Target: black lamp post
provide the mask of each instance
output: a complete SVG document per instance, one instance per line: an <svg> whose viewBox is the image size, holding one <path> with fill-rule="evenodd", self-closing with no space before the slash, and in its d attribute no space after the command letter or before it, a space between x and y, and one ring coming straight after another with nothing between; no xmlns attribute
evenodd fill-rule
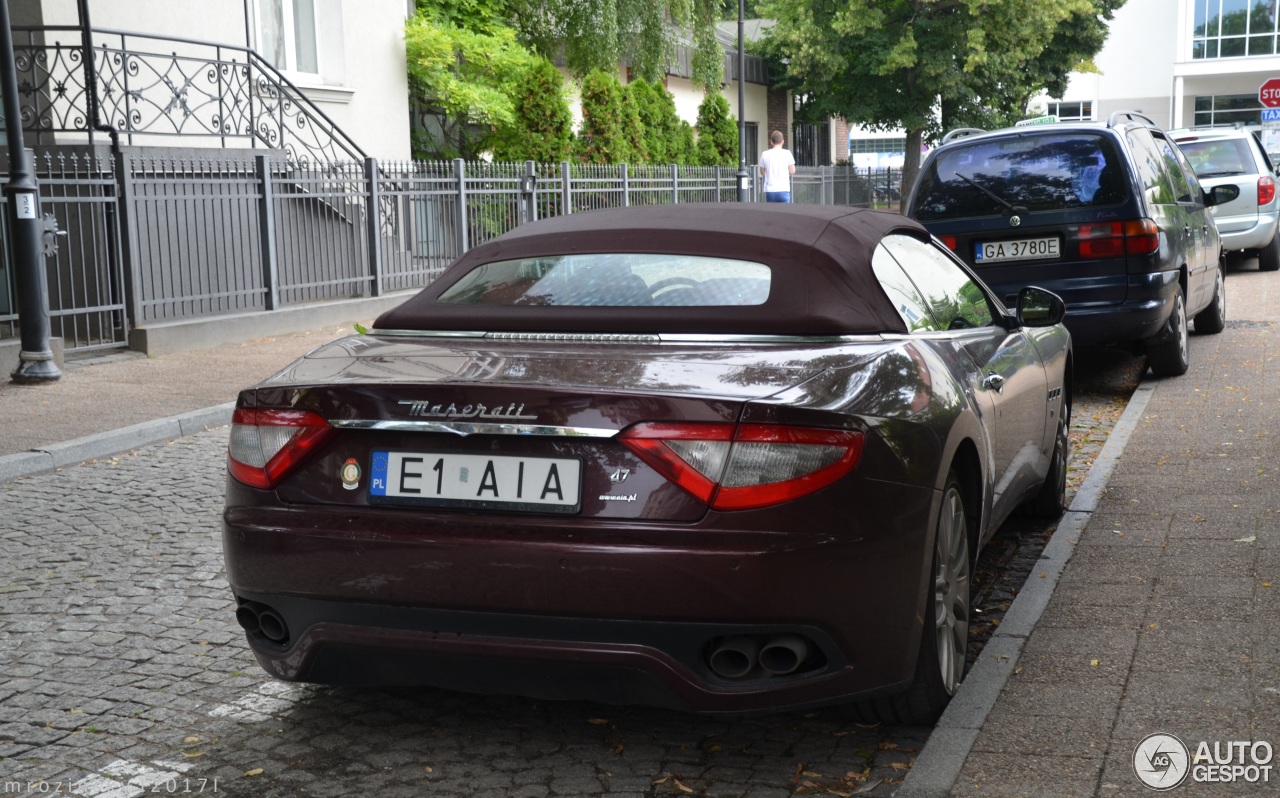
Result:
<svg viewBox="0 0 1280 798"><path fill-rule="evenodd" d="M7 198L12 260L17 291L21 348L19 367L11 373L11 380L20 383L42 383L57 380L62 376L50 348L50 324L47 281L42 254L42 227L38 187L34 175L34 156L24 145L8 0L0 0L0 65L4 66L1 84L10 164L10 178L4 189Z"/></svg>
<svg viewBox="0 0 1280 798"><path fill-rule="evenodd" d="M738 0L738 39L737 52L738 74L739 157L739 166L737 174L738 187L737 198L739 202L747 202L749 198L749 177L746 166L745 113L745 66L744 43L744 8L745 0Z"/></svg>

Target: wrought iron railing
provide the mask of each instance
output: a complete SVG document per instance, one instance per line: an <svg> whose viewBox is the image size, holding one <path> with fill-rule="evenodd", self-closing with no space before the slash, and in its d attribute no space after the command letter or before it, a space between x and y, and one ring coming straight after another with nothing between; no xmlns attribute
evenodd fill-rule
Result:
<svg viewBox="0 0 1280 798"><path fill-rule="evenodd" d="M153 136L201 137L218 140L221 146L264 146L283 150L291 161L305 164L365 159L363 150L288 79L252 49L238 46L101 29L92 30L92 58L86 58L82 29L75 27L15 27L15 65L20 89L22 126L40 144L52 144L51 134L83 132L91 143L104 132L95 128L95 122L117 131L124 144L155 143ZM95 85L99 114L95 121L89 101L90 85ZM90 83L87 68L93 68L95 81Z"/></svg>

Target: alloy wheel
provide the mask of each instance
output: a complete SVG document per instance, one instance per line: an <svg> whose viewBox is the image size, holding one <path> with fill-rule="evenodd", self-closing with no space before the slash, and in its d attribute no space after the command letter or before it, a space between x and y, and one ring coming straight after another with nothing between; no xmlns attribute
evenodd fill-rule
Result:
<svg viewBox="0 0 1280 798"><path fill-rule="evenodd" d="M970 567L966 524L963 501L957 488L953 483L944 496L936 535L934 607L938 663L943 687L948 695L953 695L959 687L963 674L966 656L970 615Z"/></svg>

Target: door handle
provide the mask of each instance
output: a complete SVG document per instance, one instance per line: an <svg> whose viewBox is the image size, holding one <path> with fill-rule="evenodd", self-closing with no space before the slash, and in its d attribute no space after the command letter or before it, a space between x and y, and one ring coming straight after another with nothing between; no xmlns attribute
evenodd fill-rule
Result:
<svg viewBox="0 0 1280 798"><path fill-rule="evenodd" d="M983 388L990 390L994 390L998 394L1002 394L1005 381L1004 377L998 374L991 372L982 381Z"/></svg>

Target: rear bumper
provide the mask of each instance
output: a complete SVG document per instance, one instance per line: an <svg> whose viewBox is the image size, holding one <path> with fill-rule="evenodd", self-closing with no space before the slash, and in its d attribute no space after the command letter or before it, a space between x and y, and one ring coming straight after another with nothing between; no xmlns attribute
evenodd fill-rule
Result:
<svg viewBox="0 0 1280 798"><path fill-rule="evenodd" d="M1269 245L1277 230L1277 211L1269 214L1259 214L1253 224L1245 228L1228 232L1222 230L1223 224L1219 229L1223 249L1232 251L1258 249Z"/></svg>
<svg viewBox="0 0 1280 798"><path fill-rule="evenodd" d="M229 581L238 600L278 612L288 633L276 643L255 630L246 635L263 668L284 680L367 685L425 685L476 692L656 705L705 712L738 712L815 706L899 689L911 679L924 618L935 491L878 482L882 502L895 513L835 528L819 517L801 531L726 528L724 517L674 528L568 524L559 519L540 529L526 522L505 530L494 517L416 513L421 535L390 535L386 510L231 506L224 515L224 547ZM707 666L711 648L731 637L770 638L796 634L808 641L812 656L795 673L724 679ZM228 495L256 492L239 485Z"/></svg>
<svg viewBox="0 0 1280 798"><path fill-rule="evenodd" d="M1178 271L1164 271L1145 274L1130 274L1125 302L1101 305L1068 305L1065 323L1075 343L1085 345L1136 342L1145 340L1159 333L1173 309L1173 300L1179 277Z"/></svg>

